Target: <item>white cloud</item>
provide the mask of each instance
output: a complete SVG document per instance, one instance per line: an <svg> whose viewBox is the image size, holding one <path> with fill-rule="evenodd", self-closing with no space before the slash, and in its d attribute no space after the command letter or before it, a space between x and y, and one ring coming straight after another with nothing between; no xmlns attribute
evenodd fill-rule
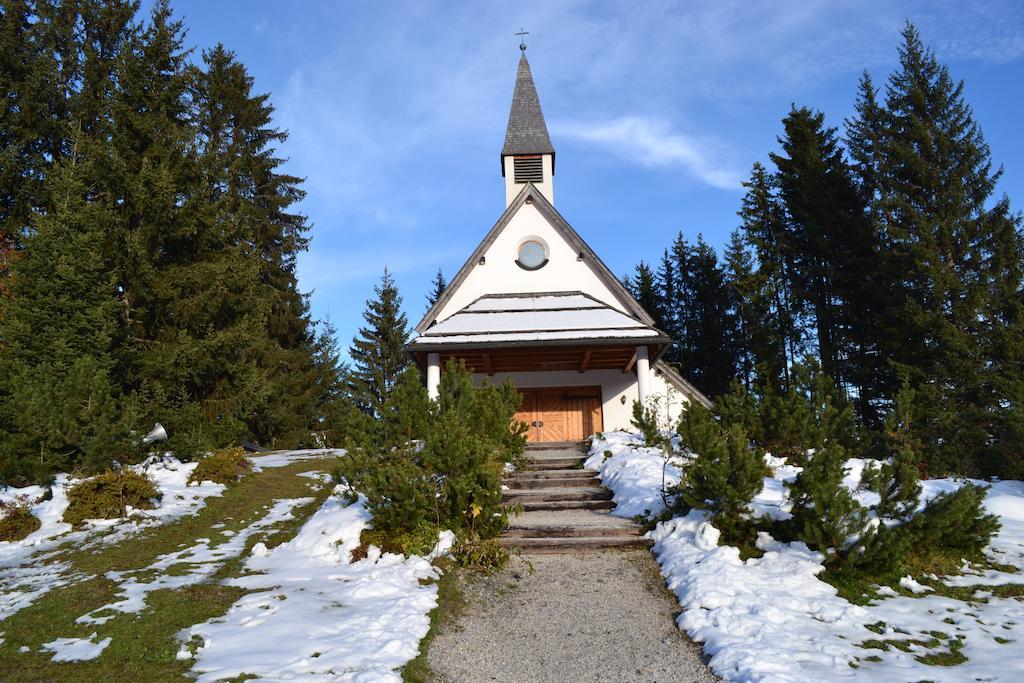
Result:
<svg viewBox="0 0 1024 683"><path fill-rule="evenodd" d="M720 189L739 190L742 177L732 164L723 158L727 155L714 143L673 129L667 122L643 117L629 116L597 123L566 123L555 126L555 132L560 135L602 145L621 158L648 167L679 167L701 182Z"/></svg>

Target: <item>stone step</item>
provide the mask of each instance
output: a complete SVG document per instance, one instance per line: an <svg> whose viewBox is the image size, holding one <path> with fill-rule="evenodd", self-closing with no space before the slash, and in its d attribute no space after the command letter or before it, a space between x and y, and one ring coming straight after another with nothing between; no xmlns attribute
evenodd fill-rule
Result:
<svg viewBox="0 0 1024 683"><path fill-rule="evenodd" d="M520 478L509 479L505 483L511 489L516 490L546 488L561 488L590 487L600 484L596 476L588 477Z"/></svg>
<svg viewBox="0 0 1024 683"><path fill-rule="evenodd" d="M551 469L547 470L543 469L536 469L532 470L519 470L506 476L510 479L526 479L547 478L570 477L596 477L598 473L594 470L588 469Z"/></svg>
<svg viewBox="0 0 1024 683"><path fill-rule="evenodd" d="M638 526L628 527L617 526L599 527L549 526L518 526L514 524L502 532L501 537L506 538L569 538L592 537L637 537L643 535L643 529Z"/></svg>
<svg viewBox="0 0 1024 683"><path fill-rule="evenodd" d="M525 447L525 451L529 453L557 450L565 450L584 451L587 445L585 441L568 441L564 442L528 442Z"/></svg>
<svg viewBox="0 0 1024 683"><path fill-rule="evenodd" d="M507 503L510 505L514 504L520 506L523 512L539 511L544 510L556 511L561 510L609 510L614 508L615 504L610 500L561 500L557 501L529 500L520 499Z"/></svg>
<svg viewBox="0 0 1024 683"><path fill-rule="evenodd" d="M499 544L509 549L517 549L526 554L544 554L590 552L613 548L647 548L653 544L652 540L639 537L625 537L591 536L589 537L559 538L535 537L505 537L499 538Z"/></svg>
<svg viewBox="0 0 1024 683"><path fill-rule="evenodd" d="M606 489L597 487L572 488L570 489L558 488L523 489L507 492L503 495L503 502L520 502L590 500L608 500L612 498L612 493Z"/></svg>
<svg viewBox="0 0 1024 683"><path fill-rule="evenodd" d="M531 460L527 465L527 471L550 470L560 470L575 469L582 470L584 458L552 458L548 459Z"/></svg>

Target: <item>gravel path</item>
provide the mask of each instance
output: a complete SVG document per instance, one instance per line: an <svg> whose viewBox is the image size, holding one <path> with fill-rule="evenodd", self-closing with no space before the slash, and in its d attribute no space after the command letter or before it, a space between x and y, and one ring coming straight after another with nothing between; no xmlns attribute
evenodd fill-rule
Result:
<svg viewBox="0 0 1024 683"><path fill-rule="evenodd" d="M596 552L583 555L536 555L512 559L505 572L462 586L467 604L458 622L443 626L429 648L428 661L437 681L445 683L563 681L595 682L599 681L688 682L717 680L703 663L700 648L686 637L673 622L679 606L665 587L649 550Z"/></svg>

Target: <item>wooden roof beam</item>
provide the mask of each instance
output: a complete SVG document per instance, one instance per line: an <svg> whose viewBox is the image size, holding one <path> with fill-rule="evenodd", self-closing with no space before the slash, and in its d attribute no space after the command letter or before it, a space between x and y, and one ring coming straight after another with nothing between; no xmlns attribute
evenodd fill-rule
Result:
<svg viewBox="0 0 1024 683"><path fill-rule="evenodd" d="M637 359L637 354L635 350L631 356L627 363L623 369L623 373L626 374L630 372L633 368L635 364Z"/></svg>
<svg viewBox="0 0 1024 683"><path fill-rule="evenodd" d="M592 349L589 348L584 351L582 361L579 367L579 373L585 373L588 368L590 361L592 353Z"/></svg>

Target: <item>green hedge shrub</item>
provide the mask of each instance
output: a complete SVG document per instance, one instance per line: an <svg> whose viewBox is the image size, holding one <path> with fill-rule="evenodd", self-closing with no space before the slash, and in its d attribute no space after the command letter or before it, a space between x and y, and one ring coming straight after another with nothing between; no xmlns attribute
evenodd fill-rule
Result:
<svg viewBox="0 0 1024 683"><path fill-rule="evenodd" d="M238 447L217 449L201 458L189 479L189 483L201 483L205 481L210 481L230 486L235 484L252 472L252 462L246 457L244 449Z"/></svg>
<svg viewBox="0 0 1024 683"><path fill-rule="evenodd" d="M63 516L65 522L76 525L87 519L115 519L127 516L128 507L136 509L152 509L156 507L161 496L153 481L145 475L128 469L106 471L102 474L83 480L68 490L69 505Z"/></svg>

